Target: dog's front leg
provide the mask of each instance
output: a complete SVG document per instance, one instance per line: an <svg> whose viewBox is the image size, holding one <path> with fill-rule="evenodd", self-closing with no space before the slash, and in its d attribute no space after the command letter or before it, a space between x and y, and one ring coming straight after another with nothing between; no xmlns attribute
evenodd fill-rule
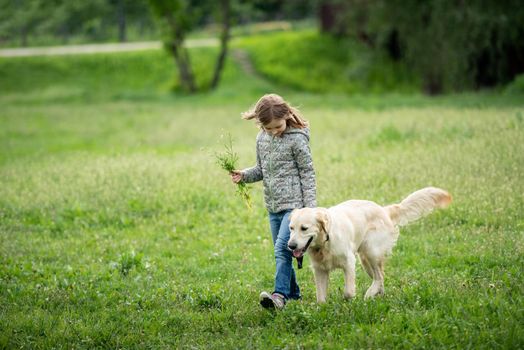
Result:
<svg viewBox="0 0 524 350"><path fill-rule="evenodd" d="M326 301L328 285L329 277L329 275L327 271L320 269L314 269L315 282L316 286L316 292L317 302L319 303L323 303Z"/></svg>
<svg viewBox="0 0 524 350"><path fill-rule="evenodd" d="M347 260L346 264L343 268L344 272L345 285L344 292L344 297L347 299L355 297L356 293L355 276L356 259L354 254L350 253Z"/></svg>

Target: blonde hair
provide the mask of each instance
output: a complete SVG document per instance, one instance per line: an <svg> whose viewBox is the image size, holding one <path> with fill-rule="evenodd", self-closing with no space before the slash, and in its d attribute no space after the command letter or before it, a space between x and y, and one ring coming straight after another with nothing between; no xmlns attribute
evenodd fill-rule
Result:
<svg viewBox="0 0 524 350"><path fill-rule="evenodd" d="M242 114L242 118L248 120L255 119L257 124L261 127L268 124L275 119L285 119L287 126L291 126L295 128L305 128L308 126L308 122L301 115L299 111L288 103L280 96L276 94L266 94L260 98L256 104L249 110L243 113Z"/></svg>

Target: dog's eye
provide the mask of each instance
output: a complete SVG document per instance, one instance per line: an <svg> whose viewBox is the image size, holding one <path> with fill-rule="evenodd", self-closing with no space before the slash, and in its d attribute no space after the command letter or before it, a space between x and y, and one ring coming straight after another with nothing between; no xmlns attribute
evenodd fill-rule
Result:
<svg viewBox="0 0 524 350"><path fill-rule="evenodd" d="M301 230L304 231L305 231L309 228L306 226L301 226Z"/></svg>
<svg viewBox="0 0 524 350"><path fill-rule="evenodd" d="M289 227L292 232L294 229L294 228L295 227L291 226Z"/></svg>

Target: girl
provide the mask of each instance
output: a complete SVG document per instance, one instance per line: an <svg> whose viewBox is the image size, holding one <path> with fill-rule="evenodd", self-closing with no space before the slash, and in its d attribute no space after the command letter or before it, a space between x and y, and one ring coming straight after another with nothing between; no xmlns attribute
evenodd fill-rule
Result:
<svg viewBox="0 0 524 350"><path fill-rule="evenodd" d="M302 118L297 109L291 106L278 95L274 94L263 95L252 109L242 114L243 119L249 120L254 119L261 130L257 135L256 144L256 154L257 162L255 166L244 170L236 170L231 173L232 181L236 183L240 182L251 183L263 180L265 204L269 213L269 218L274 248L276 264L275 284L273 293L261 292L260 297L260 302L263 307L268 308L282 309L288 299L301 299L300 291L292 264L292 252L286 247L290 236L289 225L289 215L294 208L316 207L316 192L315 175L309 145L309 130L307 121Z"/></svg>

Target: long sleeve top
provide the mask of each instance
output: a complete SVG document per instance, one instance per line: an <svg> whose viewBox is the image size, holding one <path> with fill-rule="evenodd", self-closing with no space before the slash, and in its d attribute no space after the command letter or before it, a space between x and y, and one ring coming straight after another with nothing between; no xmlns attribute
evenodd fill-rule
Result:
<svg viewBox="0 0 524 350"><path fill-rule="evenodd" d="M257 136L256 145L256 155L257 161L256 165L243 171L243 181L247 183L257 182L262 180L264 185L264 197L266 206L269 212L276 213L288 209L307 207L316 207L316 188L315 175L309 142L309 128L300 129L288 127L281 136L274 136L262 130Z"/></svg>

